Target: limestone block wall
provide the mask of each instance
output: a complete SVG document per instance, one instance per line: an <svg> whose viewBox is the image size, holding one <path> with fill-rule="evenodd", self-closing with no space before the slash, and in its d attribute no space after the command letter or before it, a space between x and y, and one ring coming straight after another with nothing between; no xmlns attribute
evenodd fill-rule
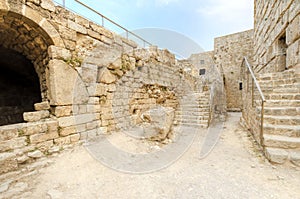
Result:
<svg viewBox="0 0 300 199"><path fill-rule="evenodd" d="M222 68L217 68L214 59L215 51L207 51L209 52L204 52L197 54L193 54L186 60L191 64L192 72L194 76L200 83L203 88L198 90L206 89L210 91L210 119L209 123L213 123L217 121L223 121L226 117L227 108L226 101L226 96L224 88L223 76L223 72ZM205 74L199 75L200 69L205 69Z"/></svg>
<svg viewBox="0 0 300 199"><path fill-rule="evenodd" d="M221 37L215 38L214 43L214 55L215 63L218 68L223 71L224 84L226 93L227 107L228 111L241 111L243 102L242 101L242 92L239 88L239 84L241 80L240 74L241 70L241 64L244 56L246 56L251 60L253 53L253 30L250 30L242 32L233 34Z"/></svg>
<svg viewBox="0 0 300 199"><path fill-rule="evenodd" d="M159 50L154 47L147 49L138 49L135 43L119 36L114 33L63 8L54 6L51 0L34 1L36 0L20 1L0 0L0 46L19 53L32 63L39 80L40 93L42 101L34 104L34 110L23 114L24 123L0 126L0 174L19 168L23 164L59 151L79 141L94 137L100 134L125 129L135 121L136 113L132 110L135 101L141 110L160 104L166 107L178 107L177 99L194 88L193 82L185 80L181 66L177 62L174 55L165 50ZM146 95L144 89L149 86L156 86L162 94L162 99L157 99L151 95Z"/></svg>
<svg viewBox="0 0 300 199"><path fill-rule="evenodd" d="M208 52L204 52L197 54L192 54L188 59L189 62L194 66L192 70L192 74L196 76L199 76L199 73L200 69L205 69L207 73L210 68L210 67L214 65L214 61L213 59L214 55L214 51L206 51Z"/></svg>
<svg viewBox="0 0 300 199"><path fill-rule="evenodd" d="M255 20L254 27L254 48L255 72L278 72L292 67L300 63L299 53L300 47L300 31L299 27L300 23L300 4L298 0L285 0L287 1L277 0L271 1L255 0L255 11L254 16Z"/></svg>

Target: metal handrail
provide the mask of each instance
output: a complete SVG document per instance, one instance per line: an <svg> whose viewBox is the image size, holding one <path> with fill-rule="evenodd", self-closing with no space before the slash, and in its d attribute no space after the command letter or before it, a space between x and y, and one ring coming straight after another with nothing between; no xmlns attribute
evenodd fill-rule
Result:
<svg viewBox="0 0 300 199"><path fill-rule="evenodd" d="M244 57L241 66L243 66L245 62L246 66L246 67L249 71L251 75L252 79L252 107L254 107L254 85L255 85L259 92L261 100L261 118L260 135L260 139L261 145L263 142L263 132L264 114L264 104L266 101L266 100L258 82L252 69L247 59L247 57Z"/></svg>
<svg viewBox="0 0 300 199"><path fill-rule="evenodd" d="M242 62L242 66L245 62L248 69L249 70L253 80L254 80L254 82L258 90L262 100L265 102L266 101L262 91L258 82L250 65L247 59L247 57L244 57Z"/></svg>
<svg viewBox="0 0 300 199"><path fill-rule="evenodd" d="M135 37L143 42L144 47L146 47L146 44L150 46L152 46L152 44L144 39L138 35L130 31L124 27L115 22L102 14L89 6L78 0L75 0L75 2L76 2L93 12L101 17L102 21L102 25L104 28L104 20L106 20L108 21L119 28L125 31L126 35L126 39L128 39L129 34ZM63 0L63 7L66 8L65 1L66 0Z"/></svg>

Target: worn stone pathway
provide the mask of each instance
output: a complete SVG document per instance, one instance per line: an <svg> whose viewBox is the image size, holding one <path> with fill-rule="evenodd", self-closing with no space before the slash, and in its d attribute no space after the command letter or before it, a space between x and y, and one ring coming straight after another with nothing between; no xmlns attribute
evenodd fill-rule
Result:
<svg viewBox="0 0 300 199"><path fill-rule="evenodd" d="M169 198L173 199L182 198L252 198L291 198L295 199L300 198L300 170L292 166L275 166L267 162L251 141L251 137L238 125L240 113L230 113L228 120L224 125L222 134L214 150L204 159L200 158L201 145L204 139L205 132L199 132L191 147L182 157L167 168L155 172L144 174L128 174L119 172L104 166L92 157L82 145L47 160L42 160L27 167L26 172L17 172L7 175L5 179L1 178L0 198L53 198L90 198L151 198ZM16 176L20 178L15 182Z"/></svg>

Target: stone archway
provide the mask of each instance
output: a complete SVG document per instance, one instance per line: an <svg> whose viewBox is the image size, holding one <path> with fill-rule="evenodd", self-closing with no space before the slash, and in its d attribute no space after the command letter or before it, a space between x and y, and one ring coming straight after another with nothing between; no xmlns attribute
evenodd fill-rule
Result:
<svg viewBox="0 0 300 199"><path fill-rule="evenodd" d="M16 123L23 122L23 112L33 111L33 104L41 101L40 87L39 80L32 63L21 54L13 50L7 49L0 46L0 71L1 69L0 78L0 125L11 124Z"/></svg>
<svg viewBox="0 0 300 199"><path fill-rule="evenodd" d="M51 24L36 11L21 3L10 3L7 1L0 4L0 39L1 63L0 61L1 76L0 87L4 88L0 94L0 114L6 118L1 118L0 126L1 125L23 122L23 112L33 111L33 104L39 102L49 100L49 86L46 74L48 64L51 59L51 55L49 55L48 48L53 45L58 46L62 46L63 44L57 31Z"/></svg>

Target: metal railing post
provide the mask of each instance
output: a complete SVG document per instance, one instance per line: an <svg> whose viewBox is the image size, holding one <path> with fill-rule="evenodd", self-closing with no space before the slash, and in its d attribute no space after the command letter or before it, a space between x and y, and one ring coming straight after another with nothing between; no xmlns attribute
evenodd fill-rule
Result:
<svg viewBox="0 0 300 199"><path fill-rule="evenodd" d="M263 137L264 123L264 102L262 99L261 108L261 122L260 137L260 141L262 145L263 142Z"/></svg>
<svg viewBox="0 0 300 199"><path fill-rule="evenodd" d="M251 93L252 107L254 107L254 86L256 87L260 96L262 102L261 103L260 124L260 140L261 144L263 144L263 140L264 126L264 108L266 100L258 82L250 65L245 56L242 63L242 66L245 63L248 70L251 75L252 83ZM247 88L249 85L249 81L247 83ZM247 79L249 80L249 78Z"/></svg>
<svg viewBox="0 0 300 199"><path fill-rule="evenodd" d="M252 90L251 88L252 95L251 99L252 103L252 107L254 107L254 80L252 77Z"/></svg>

